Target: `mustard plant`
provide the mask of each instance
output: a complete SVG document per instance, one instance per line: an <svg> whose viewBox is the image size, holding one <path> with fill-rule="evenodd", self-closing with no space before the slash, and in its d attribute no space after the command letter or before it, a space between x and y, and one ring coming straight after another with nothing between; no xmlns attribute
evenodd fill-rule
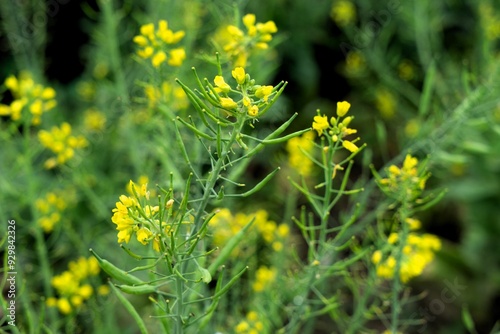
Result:
<svg viewBox="0 0 500 334"><path fill-rule="evenodd" d="M249 197L265 186L279 169L273 171L252 188L233 193L226 193L224 183L236 185L236 189L246 187L241 182L231 179L231 171L242 161L249 159L267 145L282 142L310 130L299 131L284 137L278 137L293 120L294 116L265 138L260 139L247 134L258 125L258 120L267 113L282 93L287 83L282 82L275 86L257 84L241 66L231 70L231 79L226 82L222 68L219 62L218 71L213 80L201 79L193 67L193 74L198 87L193 89L177 79L196 112L195 116L189 116L187 120L179 116L173 119L179 152L191 170L181 194L177 195L172 173L169 187L158 186L159 196L153 199L146 184L137 185L131 181L130 188L133 196L121 195L114 210L112 220L118 231L118 242L128 244L133 238L143 245L152 244L153 254L139 255L124 247L129 255L140 260L146 260L148 264L125 271L119 269L93 251L105 271L120 284L114 284L114 291L136 294L154 294L152 300L158 311L156 316L161 318L164 330L172 329L174 333L182 333L202 319L199 329L207 324L214 312L220 299L247 269L246 266L232 277L225 278L220 268L225 263L255 219L248 219L240 230L227 241L216 258L207 257L218 248L207 249L206 235L210 232L211 221L218 213L209 211L209 205L224 198ZM203 173L196 164L182 134L186 130L199 141L210 164L209 173ZM149 279L139 279L132 273L150 269ZM212 281L214 275L218 275L215 291L211 291L206 285ZM280 249L284 246L270 235L269 240L274 239L273 247ZM137 313L129 303L123 303L133 315ZM289 232L282 227L278 233L284 236ZM256 291L262 290L264 286L254 285ZM140 328L144 328L143 322L137 319ZM263 279L258 279L258 284L264 284Z"/></svg>

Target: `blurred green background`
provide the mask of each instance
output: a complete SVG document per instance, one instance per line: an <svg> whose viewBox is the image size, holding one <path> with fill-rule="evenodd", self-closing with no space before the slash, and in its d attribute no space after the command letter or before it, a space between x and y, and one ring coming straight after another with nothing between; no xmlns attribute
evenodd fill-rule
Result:
<svg viewBox="0 0 500 334"><path fill-rule="evenodd" d="M500 133L500 2L491 0L352 1L328 0L218 1L212 0L198 8L200 35L210 33L223 18L233 15L235 3L246 12L254 12L260 21L274 20L279 30L269 64L261 69L273 77L273 84L285 79L289 83L276 113L265 121L270 128L296 111L300 115L290 131L309 127L318 107L324 114L334 114L337 100L351 102L359 133L368 147L355 172L361 182L367 178L366 169L370 161L379 169L392 163L408 150L421 157L429 155L432 175L428 188L448 188L447 196L436 206L421 216L425 231L440 236L444 245L429 273L410 282L412 293L421 297L405 311L408 319L416 315L426 320L425 324L415 327L414 333L467 333L462 316L470 310L477 333L490 333L500 317ZM43 71L38 74L57 90L60 106L64 106L66 119L79 119L82 108L76 92L79 84L96 73L104 58L96 52L95 43L99 42L99 6L93 1L54 1L46 2L46 35L34 26L25 26L25 35L12 39L4 29L0 36L0 81L26 66ZM95 203L80 203L74 209L90 227L109 220L109 208L98 203L114 203L116 180L140 174L124 162L114 167L113 150L124 151L124 147L108 147L109 151L98 152L100 174L86 175L82 183L96 187L101 199ZM123 16L120 25L120 52L125 55L133 52L132 40L143 14L152 4L147 1L119 1ZM268 157L260 157L253 168L253 177L257 180L271 168ZM10 154L3 150L0 154L3 178L13 177L23 184L22 177L7 169ZM3 29L9 20L22 20L21 16L5 17L20 4L7 0L3 4ZM276 161L284 159L284 147L275 147L271 153ZM108 227L94 229L89 227L89 241ZM271 195L261 194L263 201L280 205ZM9 202L4 202L2 213L11 214ZM132 153L123 160L141 159ZM15 196L19 190L7 189L6 193ZM202 62L206 54L196 54L197 61ZM41 39L47 44L45 49L35 42ZM207 41L193 40L192 45L201 45ZM33 22L37 22L35 11L29 14ZM35 48L35 53L25 54L26 48ZM176 15L158 12L159 17ZM130 96L136 92L130 83ZM103 107L110 101L97 101ZM59 249L62 255L69 249ZM28 246L29 240L20 244Z"/></svg>

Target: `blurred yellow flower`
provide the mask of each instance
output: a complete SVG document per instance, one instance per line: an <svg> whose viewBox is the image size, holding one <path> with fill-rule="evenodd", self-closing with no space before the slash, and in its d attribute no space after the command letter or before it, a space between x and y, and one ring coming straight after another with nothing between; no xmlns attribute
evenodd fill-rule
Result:
<svg viewBox="0 0 500 334"><path fill-rule="evenodd" d="M272 39L272 34L276 33L278 29L273 21L268 21L264 23L256 23L256 18L254 14L246 14L242 19L243 24L246 29L246 33L242 31L239 27L232 25L222 26L215 35L214 38L215 42L219 44L226 55L232 60L235 67L246 67L249 56L257 50L263 50L268 48L268 44Z"/></svg>
<svg viewBox="0 0 500 334"><path fill-rule="evenodd" d="M84 116L84 125L85 129L91 132L99 132L103 130L105 126L106 122L106 118L104 114L95 109L91 108L86 110Z"/></svg>
<svg viewBox="0 0 500 334"><path fill-rule="evenodd" d="M52 297L47 299L46 304L49 307L57 307L60 313L67 314L79 309L85 301L91 298L94 293L94 289L89 282L89 278L98 275L101 270L97 261L94 257L85 258L81 256L78 260L69 262L68 270L60 274L53 277L50 284L55 288L59 298Z"/></svg>
<svg viewBox="0 0 500 334"><path fill-rule="evenodd" d="M441 248L441 242L439 238L430 234L424 234L420 235L411 231L406 240L406 244L403 249L402 260L399 273L401 281L404 283L408 282L411 278L421 275L426 266L433 260L435 252ZM391 255L387 256L383 261L383 256L381 250L376 250L372 256L372 261L376 266L376 272L378 277L389 279L393 278L396 267L396 259ZM389 244L396 244L399 238L397 233L392 233L388 240Z"/></svg>
<svg viewBox="0 0 500 334"><path fill-rule="evenodd" d="M234 329L235 333L240 334L256 334L263 333L264 327L264 323L260 320L261 318L258 313L254 311L249 311L246 316L246 320L242 320L236 325Z"/></svg>
<svg viewBox="0 0 500 334"><path fill-rule="evenodd" d="M253 290L256 292L261 292L265 290L267 288L275 281L277 273L277 270L274 268L269 268L265 266L262 266L258 268L256 275L255 280L252 285Z"/></svg>
<svg viewBox="0 0 500 334"><path fill-rule="evenodd" d="M306 154L312 155L314 147L314 142L313 142L315 135L313 131L309 131L302 135L303 136L294 137L287 141L286 148L289 156L288 159L290 166L296 170L299 174L305 177L310 176L312 171L313 165L313 161Z"/></svg>
<svg viewBox="0 0 500 334"><path fill-rule="evenodd" d="M394 117L396 111L397 103L395 96L391 92L384 88L376 90L375 97L375 103L376 107L379 111L381 113L382 117L386 119L390 119Z"/></svg>
<svg viewBox="0 0 500 334"><path fill-rule="evenodd" d="M60 127L52 127L51 131L42 130L38 132L38 137L42 145L56 154L56 157L46 160L45 167L49 168L64 164L69 160L73 158L75 153L75 149L83 148L87 146L88 144L87 140L82 136L72 136L71 134L72 130L70 124L63 122Z"/></svg>
<svg viewBox="0 0 500 334"><path fill-rule="evenodd" d="M40 125L42 114L54 108L57 104L55 99L56 93L52 87L44 87L43 85L35 83L35 82L32 76L29 72L21 72L18 77L11 75L5 80L4 84L10 91L13 97L13 100L10 105L0 104L0 115L5 116L10 116L13 121L21 120L23 110L28 110L30 114L26 114L26 117L30 116L29 123L33 125Z"/></svg>
<svg viewBox="0 0 500 334"><path fill-rule="evenodd" d="M170 49L171 46L180 42L185 35L183 30L175 32L168 28L168 23L165 19L158 22L158 28L156 31L153 23L146 24L140 27L140 35L134 36L133 41L141 48L137 51L137 55L142 58L147 59L151 58L152 65L156 68L160 67L165 61L168 65L176 67L181 66L186 56L185 49L181 47L179 48Z"/></svg>
<svg viewBox="0 0 500 334"><path fill-rule="evenodd" d="M344 27L348 25L353 23L356 19L356 8L351 1L343 0L336 0L333 4L330 12L330 16L339 27Z"/></svg>

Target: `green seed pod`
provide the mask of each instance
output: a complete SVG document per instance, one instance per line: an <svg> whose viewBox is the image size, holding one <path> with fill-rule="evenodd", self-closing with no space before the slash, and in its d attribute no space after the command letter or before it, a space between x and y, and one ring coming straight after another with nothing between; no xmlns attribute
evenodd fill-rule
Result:
<svg viewBox="0 0 500 334"><path fill-rule="evenodd" d="M149 285L144 285L135 286L127 285L114 285L124 292L129 294L133 294L137 295L146 294L156 293L157 291L157 287L155 286Z"/></svg>
<svg viewBox="0 0 500 334"><path fill-rule="evenodd" d="M120 269L114 265L110 262L100 257L90 248L90 251L95 257L98 261L101 268L112 278L127 284L137 285L138 284L144 284L144 281L130 274L125 271Z"/></svg>

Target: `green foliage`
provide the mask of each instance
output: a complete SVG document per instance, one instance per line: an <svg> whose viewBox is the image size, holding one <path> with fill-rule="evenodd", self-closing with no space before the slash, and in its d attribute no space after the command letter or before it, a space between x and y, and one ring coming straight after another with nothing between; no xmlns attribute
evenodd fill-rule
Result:
<svg viewBox="0 0 500 334"><path fill-rule="evenodd" d="M90 40L80 49L84 68L70 84L62 84L46 70L53 64L51 28L72 4L61 1L1 2L1 38L8 53L0 70L0 137L3 144L0 156L0 215L6 236L0 240L3 257L0 331L20 333L92 332L191 333L313 333L325 331L339 333L496 332L500 279L496 242L500 235L499 208L500 124L499 75L500 7L493 1L416 1L320 0L314 6L302 1L126 1L100 0L95 4L83 2L80 26ZM9 305L16 303L14 322Z"/></svg>

